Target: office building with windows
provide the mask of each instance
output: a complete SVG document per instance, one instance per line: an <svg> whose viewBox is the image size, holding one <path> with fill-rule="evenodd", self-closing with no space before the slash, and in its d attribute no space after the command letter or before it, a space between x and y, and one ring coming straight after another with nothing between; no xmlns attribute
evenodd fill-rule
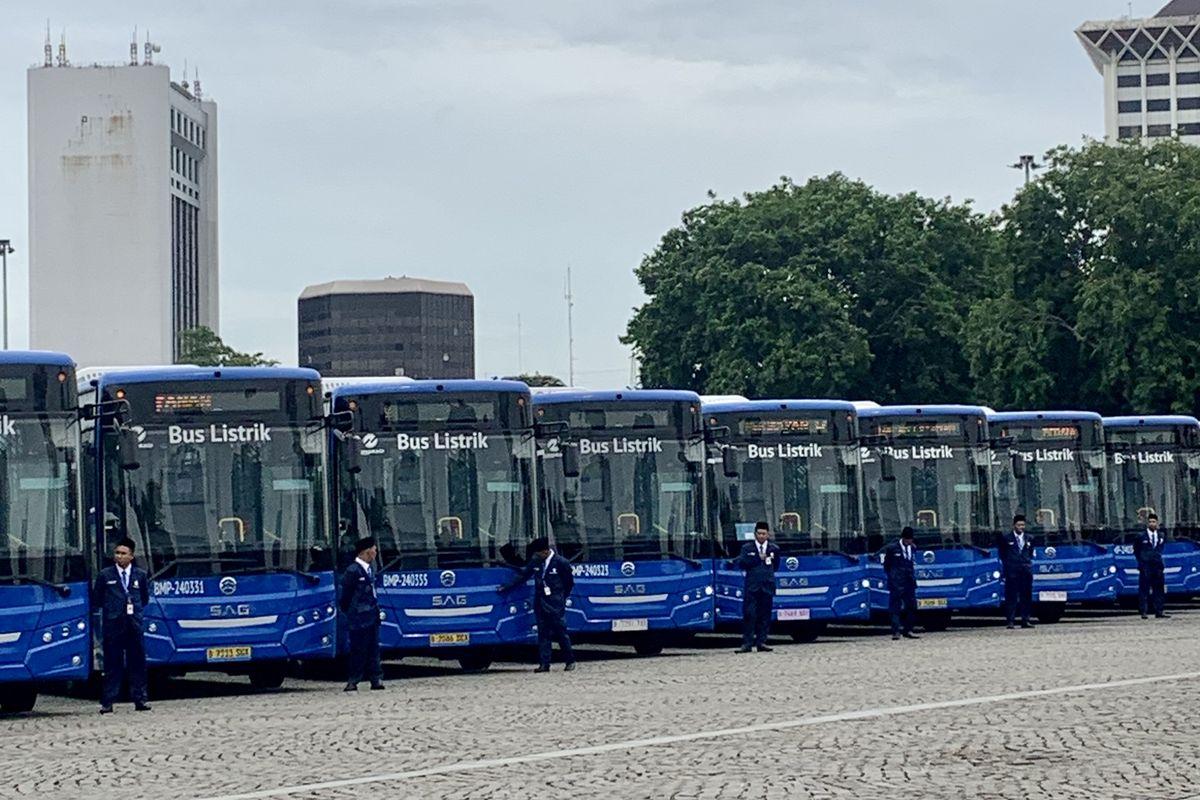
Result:
<svg viewBox="0 0 1200 800"><path fill-rule="evenodd" d="M466 284L404 277L376 280L342 280L306 287L298 300L299 366L310 367L329 377L364 376L405 376L415 378L474 378L474 298Z"/></svg>
<svg viewBox="0 0 1200 800"><path fill-rule="evenodd" d="M218 332L217 187L217 110L215 102L202 97L199 82L173 81L168 67L151 62L158 48L147 41L142 62L133 42L128 63L76 66L69 62L63 42L55 60L48 39L43 64L28 69L28 140L30 339L31 347L69 352L83 365L169 363L177 358L180 332L201 325Z"/></svg>
<svg viewBox="0 0 1200 800"><path fill-rule="evenodd" d="M1085 22L1075 32L1103 79L1105 102L1105 137L1108 142L1159 138L1177 135L1184 141L1200 144L1200 0L1172 0L1152 18Z"/></svg>

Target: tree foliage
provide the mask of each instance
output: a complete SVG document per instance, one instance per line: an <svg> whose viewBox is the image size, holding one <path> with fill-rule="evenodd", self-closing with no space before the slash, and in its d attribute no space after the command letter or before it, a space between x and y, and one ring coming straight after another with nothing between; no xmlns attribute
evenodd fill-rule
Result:
<svg viewBox="0 0 1200 800"><path fill-rule="evenodd" d="M506 378L506 380L513 380L522 382L531 387L564 387L566 384L560 379L552 375L544 375L535 371L534 373L526 373L519 375Z"/></svg>
<svg viewBox="0 0 1200 800"><path fill-rule="evenodd" d="M265 358L262 352L244 353L237 351L225 344L219 336L209 328L201 326L184 331L180 335L180 350L179 363L207 366L269 366L278 365L277 361Z"/></svg>

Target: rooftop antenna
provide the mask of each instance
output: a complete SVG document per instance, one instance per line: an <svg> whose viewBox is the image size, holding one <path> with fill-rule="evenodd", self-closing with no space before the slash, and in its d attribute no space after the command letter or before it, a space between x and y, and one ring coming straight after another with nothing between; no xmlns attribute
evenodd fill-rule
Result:
<svg viewBox="0 0 1200 800"><path fill-rule="evenodd" d="M133 33L130 45L130 59L129 66L138 66L138 54L137 31L136 25L133 30Z"/></svg>
<svg viewBox="0 0 1200 800"><path fill-rule="evenodd" d="M188 69L187 60L185 59L183 71L183 80L181 85L184 90L188 90L189 86L187 75L188 73Z"/></svg>
<svg viewBox="0 0 1200 800"><path fill-rule="evenodd" d="M49 67L53 66L53 50L50 31L50 22L48 18L46 25L46 36L44 46L44 67Z"/></svg>
<svg viewBox="0 0 1200 800"><path fill-rule="evenodd" d="M65 27L61 34L58 49L58 66L63 67L68 66L69 62L67 58L65 35Z"/></svg>
<svg viewBox="0 0 1200 800"><path fill-rule="evenodd" d="M568 324L568 386L575 386L574 369L575 364L574 351L573 326L573 296L571 284L571 269L568 265L566 277L565 298L567 304Z"/></svg>
<svg viewBox="0 0 1200 800"><path fill-rule="evenodd" d="M193 68L193 92L196 99L198 100L202 99L201 87L200 80L198 76L198 68Z"/></svg>
<svg viewBox="0 0 1200 800"><path fill-rule="evenodd" d="M143 61L143 65L153 65L153 54L161 51L161 47L157 44L152 43L149 30L147 30L143 51L144 56Z"/></svg>

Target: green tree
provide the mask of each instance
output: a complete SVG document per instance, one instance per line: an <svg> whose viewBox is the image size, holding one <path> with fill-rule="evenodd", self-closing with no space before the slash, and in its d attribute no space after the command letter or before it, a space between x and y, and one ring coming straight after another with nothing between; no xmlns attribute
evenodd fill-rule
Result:
<svg viewBox="0 0 1200 800"><path fill-rule="evenodd" d="M180 334L180 348L179 363L207 366L277 366L277 361L265 358L262 352L244 353L237 351L225 344L219 336L209 328L201 326L184 331Z"/></svg>
<svg viewBox="0 0 1200 800"><path fill-rule="evenodd" d="M531 387L564 387L565 383L560 379L551 375L545 375L535 372L504 378L507 380L513 380L522 382Z"/></svg>
<svg viewBox="0 0 1200 800"><path fill-rule="evenodd" d="M908 194L893 198L836 173L799 186L784 178L770 189L730 201L715 201L684 213L681 226L669 231L635 271L650 301L635 311L623 341L634 346L641 356L643 385L685 387L708 393L743 393L755 396L834 396L875 399L884 402L960 399L970 395L969 366L959 341L970 304L984 285L983 265L993 237L985 219L968 207Z"/></svg>

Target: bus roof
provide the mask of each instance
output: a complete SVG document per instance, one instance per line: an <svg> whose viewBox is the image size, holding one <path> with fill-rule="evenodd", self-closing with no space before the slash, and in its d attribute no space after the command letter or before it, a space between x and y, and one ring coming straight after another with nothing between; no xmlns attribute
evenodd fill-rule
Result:
<svg viewBox="0 0 1200 800"><path fill-rule="evenodd" d="M988 415L990 421L999 423L1012 422L1034 422L1040 420L1065 421L1084 421L1097 422L1103 420L1098 413L1087 411L1057 410L1059 411L1017 411L997 412L991 411Z"/></svg>
<svg viewBox="0 0 1200 800"><path fill-rule="evenodd" d="M266 379L320 381L320 376L315 370L304 368L269 366L249 367L200 367L192 365L161 365L163 366L121 367L102 370L88 369L80 372L79 380L104 385L115 383L134 384L173 381L197 381L210 380L233 381Z"/></svg>
<svg viewBox="0 0 1200 800"><path fill-rule="evenodd" d="M854 404L846 401L827 399L773 400L743 400L737 401L724 401L708 403L701 405L705 414L735 413L765 413L789 411L843 411L852 413L856 411Z"/></svg>
<svg viewBox="0 0 1200 800"><path fill-rule="evenodd" d="M986 417L986 411L983 407L970 405L945 404L947 405L913 405L881 406L871 407L863 405L858 406L858 413L860 418L898 417L906 417L952 415L959 415Z"/></svg>
<svg viewBox="0 0 1200 800"><path fill-rule="evenodd" d="M1183 415L1149 415L1145 416L1130 416L1104 417L1101 422L1105 428L1130 427L1172 427L1177 426L1200 427L1200 421L1196 417Z"/></svg>
<svg viewBox="0 0 1200 800"><path fill-rule="evenodd" d="M72 358L64 353L53 351L27 350L2 350L0 354L0 365L38 365L68 367L74 367L75 363Z"/></svg>
<svg viewBox="0 0 1200 800"><path fill-rule="evenodd" d="M579 403L653 402L682 402L699 404L700 398L695 392L683 390L659 390L626 389L601 391L587 390L547 392L534 395L534 405L545 405Z"/></svg>
<svg viewBox="0 0 1200 800"><path fill-rule="evenodd" d="M439 392L480 393L488 392L529 394L529 387L522 382L507 380L479 380L475 379L419 380L398 378L391 381L368 380L358 384L348 383L335 386L329 394L333 399L349 395L402 394L430 394Z"/></svg>

